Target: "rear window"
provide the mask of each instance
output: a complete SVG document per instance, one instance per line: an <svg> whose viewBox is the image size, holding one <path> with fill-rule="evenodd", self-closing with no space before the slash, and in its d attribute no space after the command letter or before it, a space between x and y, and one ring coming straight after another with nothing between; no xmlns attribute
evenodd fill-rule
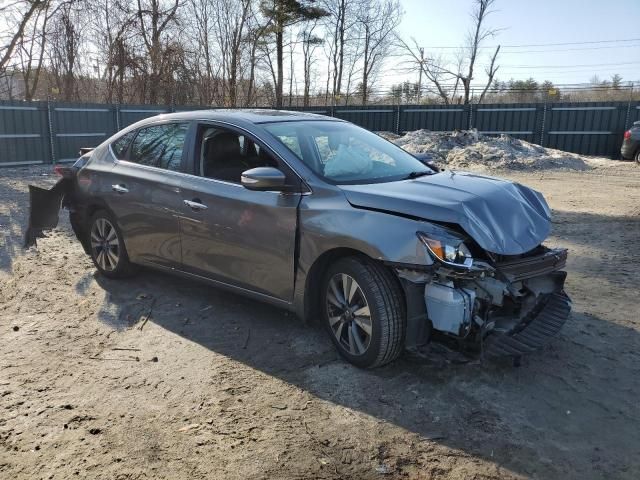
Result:
<svg viewBox="0 0 640 480"><path fill-rule="evenodd" d="M132 131L123 135L111 144L111 148L113 152L117 159L121 160L125 160L128 148L131 141L134 137L137 131Z"/></svg>
<svg viewBox="0 0 640 480"><path fill-rule="evenodd" d="M188 125L181 123L172 123L170 124L157 125L140 129L131 146L128 160L139 164L177 171L181 170L181 162Z"/></svg>

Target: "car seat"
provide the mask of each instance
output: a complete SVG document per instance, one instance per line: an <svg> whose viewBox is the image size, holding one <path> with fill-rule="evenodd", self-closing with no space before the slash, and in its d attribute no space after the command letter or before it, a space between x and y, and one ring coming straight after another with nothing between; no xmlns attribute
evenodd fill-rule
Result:
<svg viewBox="0 0 640 480"><path fill-rule="evenodd" d="M203 170L203 174L205 177L238 183L240 182L241 175L248 167L241 150L240 142L237 134L230 132L220 132L205 139Z"/></svg>

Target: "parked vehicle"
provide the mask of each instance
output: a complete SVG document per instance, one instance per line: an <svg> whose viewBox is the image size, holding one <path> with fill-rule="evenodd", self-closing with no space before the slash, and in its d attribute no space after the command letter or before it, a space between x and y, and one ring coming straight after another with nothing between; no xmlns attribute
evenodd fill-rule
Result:
<svg viewBox="0 0 640 480"><path fill-rule="evenodd" d="M56 225L60 203L68 208L75 233L102 276L117 278L133 274L138 264L196 279L292 310L304 318L319 317L341 355L359 367L376 367L392 361L405 349L415 352L432 340L448 341L469 352L518 357L542 346L559 331L570 313L570 301L563 289L567 250L542 246L550 230L550 210L541 194L516 183L471 173L434 170L394 144L348 122L311 114L264 110L224 111L167 114L147 119L126 128L80 158L73 167L60 168L63 178L51 191L31 187L31 220L27 241L32 243L42 230Z"/></svg>
<svg viewBox="0 0 640 480"><path fill-rule="evenodd" d="M623 159L634 160L640 164L640 121L636 121L631 128L624 133L624 137L621 149L621 154Z"/></svg>

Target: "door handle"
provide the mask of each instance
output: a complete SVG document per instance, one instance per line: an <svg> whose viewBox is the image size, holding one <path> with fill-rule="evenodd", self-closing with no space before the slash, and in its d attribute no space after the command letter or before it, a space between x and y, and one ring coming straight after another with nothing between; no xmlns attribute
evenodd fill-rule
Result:
<svg viewBox="0 0 640 480"><path fill-rule="evenodd" d="M112 189L114 192L121 193L121 194L128 193L129 191L126 187L122 185L114 184L113 186L112 184Z"/></svg>
<svg viewBox="0 0 640 480"><path fill-rule="evenodd" d="M197 211L198 210L205 210L209 207L199 202L198 199L195 199L191 201L189 200L184 200L184 204L188 206L192 209Z"/></svg>

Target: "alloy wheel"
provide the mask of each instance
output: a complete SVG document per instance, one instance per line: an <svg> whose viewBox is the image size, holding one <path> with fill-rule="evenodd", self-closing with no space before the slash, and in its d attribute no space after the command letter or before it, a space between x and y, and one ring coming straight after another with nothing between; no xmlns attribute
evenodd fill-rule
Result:
<svg viewBox="0 0 640 480"><path fill-rule="evenodd" d="M372 327L372 320L369 305L362 289L353 277L343 273L338 273L332 277L328 283L326 298L326 307L330 327L339 344L352 355L364 355L371 343Z"/></svg>
<svg viewBox="0 0 640 480"><path fill-rule="evenodd" d="M92 251L96 262L102 270L111 272L115 270L118 264L120 256L120 245L116 229L109 220L102 218L97 218L92 227L91 232L91 239L90 239Z"/></svg>

